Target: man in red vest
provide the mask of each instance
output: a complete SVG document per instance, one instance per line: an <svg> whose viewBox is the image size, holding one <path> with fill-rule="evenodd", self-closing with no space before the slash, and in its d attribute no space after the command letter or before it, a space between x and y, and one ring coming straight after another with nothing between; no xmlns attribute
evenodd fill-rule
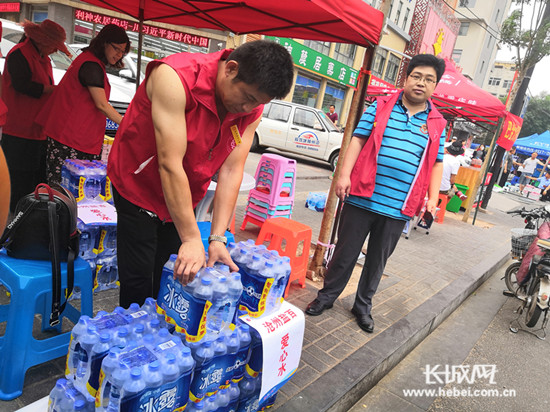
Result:
<svg viewBox="0 0 550 412"><path fill-rule="evenodd" d="M324 281L324 286L319 292L317 298L308 305L306 313L315 317L330 308L347 284L367 235L369 239L365 260L352 311L360 327L367 332L373 332L374 324L371 313L372 301L387 261L397 244L406 222L419 212L428 193L426 208L430 213L435 214L443 168L443 149L446 121L433 105L430 98L445 69L445 62L432 55L424 54L413 57L409 64L403 90L389 96L380 98L365 111L357 127L344 157L336 187L336 194L344 203L341 215L337 244Z"/></svg>
<svg viewBox="0 0 550 412"><path fill-rule="evenodd" d="M285 48L273 42L263 40L246 43L234 50L223 50L213 54L179 53L149 64L144 82L140 86L118 130L109 159L108 174L112 182L118 218L117 231L117 250L120 286L120 305L127 308L133 302L142 304L147 297L157 297L162 267L171 254L178 254L173 273L185 286L206 263L223 262L233 270L238 270L228 254L224 235L233 213L248 153L265 104L274 98L283 98L290 90L293 79L293 62ZM205 252L193 211L205 194L212 177L218 172L217 188L213 202L214 211L208 249L209 261L205 263Z"/></svg>

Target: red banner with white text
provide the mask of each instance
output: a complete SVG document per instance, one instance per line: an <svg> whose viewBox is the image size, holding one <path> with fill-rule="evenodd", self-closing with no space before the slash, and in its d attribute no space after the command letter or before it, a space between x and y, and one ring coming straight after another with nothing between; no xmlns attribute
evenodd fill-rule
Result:
<svg viewBox="0 0 550 412"><path fill-rule="evenodd" d="M497 144L507 150L511 149L518 136L522 126L523 119L517 116L507 112L500 135L497 141Z"/></svg>

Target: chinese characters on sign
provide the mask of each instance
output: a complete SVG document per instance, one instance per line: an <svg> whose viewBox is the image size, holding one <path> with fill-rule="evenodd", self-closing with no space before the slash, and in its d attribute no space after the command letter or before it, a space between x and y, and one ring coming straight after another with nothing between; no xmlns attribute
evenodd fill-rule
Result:
<svg viewBox="0 0 550 412"><path fill-rule="evenodd" d="M286 334L282 337L281 342L281 350L282 352L279 361L278 376L284 376L284 375L286 371L286 364L285 362L288 356L288 351L287 353L286 348L290 345L288 344L289 338L288 332L287 334Z"/></svg>
<svg viewBox="0 0 550 412"><path fill-rule="evenodd" d="M291 39L279 37L266 36L266 40L271 40L284 46L291 55L293 59L294 63L306 69L321 75L332 79L347 86L356 88L357 84L358 71L342 63Z"/></svg>
<svg viewBox="0 0 550 412"><path fill-rule="evenodd" d="M269 333L273 332L277 329L290 321L291 319L296 317L296 313L291 309L287 309L286 311L276 315L269 320L264 321L262 324L265 328L268 334Z"/></svg>
<svg viewBox="0 0 550 412"><path fill-rule="evenodd" d="M176 41L196 46L208 48L209 42L209 38L189 34L166 29L147 25L143 25L142 32L147 35L163 38L169 40ZM76 19L88 22L105 25L110 24L114 24L123 28L124 30L138 32L139 30L139 23L95 13L82 10L76 8L75 13Z"/></svg>
<svg viewBox="0 0 550 412"><path fill-rule="evenodd" d="M116 224L117 220L116 211L113 205L105 202L97 203L86 203L78 202L78 217L86 224L93 225L101 224L99 225L112 224Z"/></svg>

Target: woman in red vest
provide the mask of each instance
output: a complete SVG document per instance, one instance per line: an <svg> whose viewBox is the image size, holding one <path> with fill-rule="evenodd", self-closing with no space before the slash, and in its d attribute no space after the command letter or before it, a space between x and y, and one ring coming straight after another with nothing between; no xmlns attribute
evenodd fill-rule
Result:
<svg viewBox="0 0 550 412"><path fill-rule="evenodd" d="M99 159L105 135L106 117L119 125L123 117L108 102L111 88L106 74L106 65L118 68L123 67L122 59L129 52L130 42L125 30L114 24L106 25L73 62L52 96L49 105L43 108L36 121L43 129L48 138L47 171L49 183L60 182L62 164L67 159Z"/></svg>
<svg viewBox="0 0 550 412"><path fill-rule="evenodd" d="M10 173L11 189L10 209L14 211L16 203L20 198L34 190L37 184L46 180L46 138L40 127L34 124L37 114L47 102L55 87L49 55L59 50L71 56L64 43L66 37L64 28L50 20L44 20L40 25L27 21L22 24L25 35L20 43L13 47L7 55L5 68L2 79L2 98L8 109L7 119L3 129L2 146Z"/></svg>

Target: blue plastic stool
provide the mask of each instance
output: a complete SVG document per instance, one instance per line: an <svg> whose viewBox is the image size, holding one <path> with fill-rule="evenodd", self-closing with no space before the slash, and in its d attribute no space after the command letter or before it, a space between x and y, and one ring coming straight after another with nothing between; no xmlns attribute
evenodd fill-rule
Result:
<svg viewBox="0 0 550 412"><path fill-rule="evenodd" d="M24 260L8 257L4 249L0 253L0 283L6 287L10 294L10 304L0 306L0 322L7 322L4 336L0 337L0 400L11 400L21 395L24 383L25 374L28 368L63 356L67 354L70 337L70 331L49 338L38 340L33 336L33 323L36 313L42 314L42 330L50 329L48 321L51 308L52 295L51 291L52 285L51 262L47 261ZM66 317L76 324L81 315L93 316L93 282L90 265L78 257L75 261L75 285L81 288L81 310L76 309L69 301L60 318ZM67 288L66 271L66 263L62 263L62 287ZM60 327L52 329L60 331Z"/></svg>
<svg viewBox="0 0 550 412"><path fill-rule="evenodd" d="M210 236L211 232L211 222L203 221L201 222L197 222L201 235L201 239L203 243L206 252L207 250L208 252L208 237ZM226 230L225 235L227 238L227 242L235 242L234 237L232 233Z"/></svg>

